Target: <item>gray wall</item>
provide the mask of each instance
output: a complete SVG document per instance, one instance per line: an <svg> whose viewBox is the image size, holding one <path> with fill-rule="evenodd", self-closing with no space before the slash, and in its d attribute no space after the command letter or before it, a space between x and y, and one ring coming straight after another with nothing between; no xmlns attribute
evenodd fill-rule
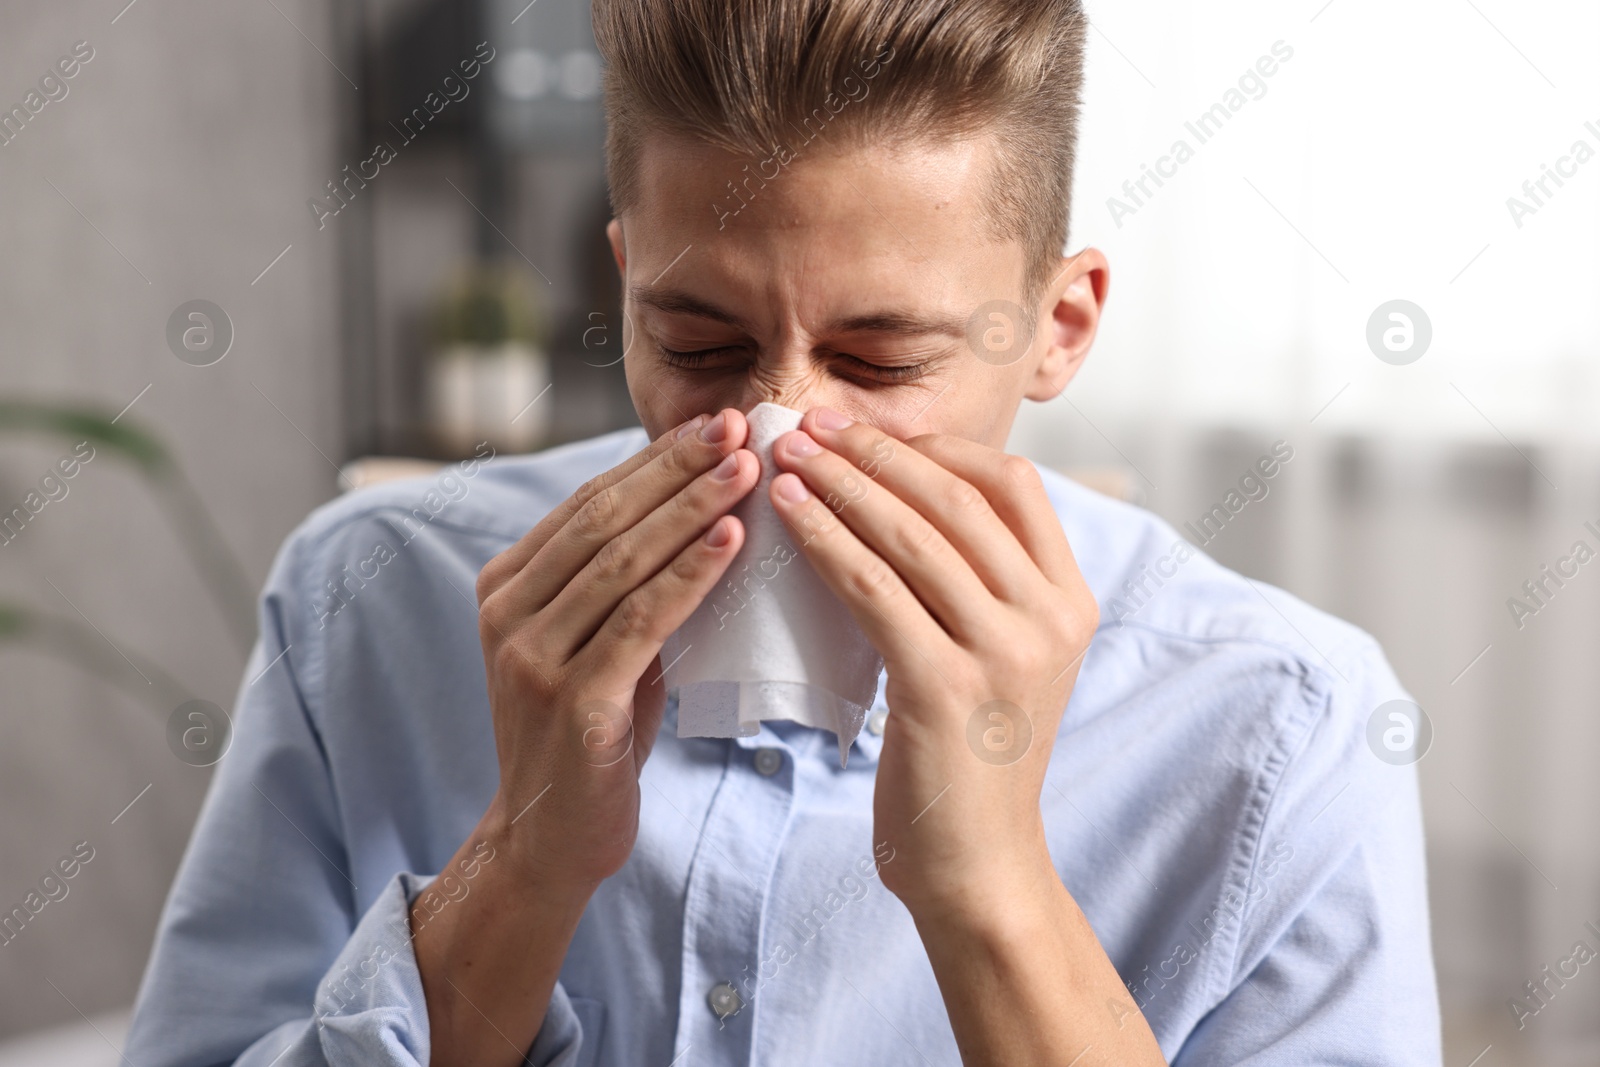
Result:
<svg viewBox="0 0 1600 1067"><path fill-rule="evenodd" d="M304 201L337 171L334 107L355 91L316 49L337 56L328 6L313 0L237 5L184 0L140 0L117 17L122 2L8 3L0 9L0 102L8 109L80 39L96 51L60 101L49 103L0 154L0 397L92 402L114 414L147 389L123 421L155 429L176 453L258 587L280 541L307 511L334 493L334 472L318 450L340 460L336 225L316 233ZM158 687L115 686L14 642L0 643L0 908L8 911L74 842L87 839L97 851L64 900L50 904L0 954L0 1036L128 1003L135 991L154 924L210 772L183 765L168 750ZM245 659L159 506L131 466L103 451L0 555L0 597L85 621L121 652L155 660L197 696L230 707ZM177 360L165 344L165 320L180 303L197 298L213 300L231 316L237 339L221 363L200 369ZM0 434L0 501L8 511L71 444L70 440ZM147 784L151 789L113 825L112 820ZM292 248L260 281L251 282L289 244Z"/></svg>

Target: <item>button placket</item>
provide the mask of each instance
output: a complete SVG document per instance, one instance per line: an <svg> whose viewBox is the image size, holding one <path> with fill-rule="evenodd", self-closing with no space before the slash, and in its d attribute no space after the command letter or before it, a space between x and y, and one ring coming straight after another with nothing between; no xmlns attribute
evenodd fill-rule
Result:
<svg viewBox="0 0 1600 1067"><path fill-rule="evenodd" d="M741 1065L751 1062L756 1004L738 988L743 979L754 985L758 962L761 927L770 895L769 879L788 831L793 799L792 779L778 777L786 758L781 748L760 748L748 755L743 747L730 740L724 775L707 812L690 870L685 893L677 1048L693 1046L695 1063ZM742 760L769 762L777 756L773 774L750 773Z"/></svg>

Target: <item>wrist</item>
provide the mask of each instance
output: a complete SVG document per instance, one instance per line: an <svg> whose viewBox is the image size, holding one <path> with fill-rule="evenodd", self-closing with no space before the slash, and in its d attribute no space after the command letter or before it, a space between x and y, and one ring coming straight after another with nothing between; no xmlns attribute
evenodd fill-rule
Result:
<svg viewBox="0 0 1600 1067"><path fill-rule="evenodd" d="M1042 951L1061 958L1058 941L1062 921L1077 908L1053 868L1027 875L1020 873L991 881L986 890L921 902L909 909L915 926L937 975L950 975L974 966L991 975L1023 974L1028 968L1022 963Z"/></svg>
<svg viewBox="0 0 1600 1067"><path fill-rule="evenodd" d="M516 819L497 794L467 844L481 842L492 850L500 864L502 878L514 883L520 892L537 898L554 908L567 907L580 913L603 880L564 864L550 862L553 851L542 838L540 824L529 818Z"/></svg>
<svg viewBox="0 0 1600 1067"><path fill-rule="evenodd" d="M1041 831L1036 840L1007 857L991 853L970 864L945 866L941 872L930 872L896 888L896 893L919 928L934 930L960 930L975 936L1002 937L1017 924L1012 920L1037 914L1065 890L1051 860Z"/></svg>

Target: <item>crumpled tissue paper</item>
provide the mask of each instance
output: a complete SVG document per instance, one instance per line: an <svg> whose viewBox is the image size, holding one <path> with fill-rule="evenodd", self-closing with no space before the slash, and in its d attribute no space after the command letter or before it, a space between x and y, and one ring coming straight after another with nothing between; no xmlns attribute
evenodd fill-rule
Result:
<svg viewBox="0 0 1600 1067"><path fill-rule="evenodd" d="M874 700L884 662L847 609L815 572L770 503L769 483L780 472L771 457L775 438L798 427L804 413L765 401L748 413L749 439L745 446L761 458L761 482L731 510L745 526L746 540L721 581L685 623L666 640L661 653L666 686L678 689L678 737L734 737L758 734L761 721L786 719L836 734L842 766Z"/></svg>

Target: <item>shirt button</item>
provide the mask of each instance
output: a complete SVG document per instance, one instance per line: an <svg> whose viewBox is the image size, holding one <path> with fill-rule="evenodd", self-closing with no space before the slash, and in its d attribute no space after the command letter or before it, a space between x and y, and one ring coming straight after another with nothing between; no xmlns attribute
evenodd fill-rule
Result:
<svg viewBox="0 0 1600 1067"><path fill-rule="evenodd" d="M868 721L868 728L873 735L882 736L884 732L888 715L888 711L884 709L874 709Z"/></svg>
<svg viewBox="0 0 1600 1067"><path fill-rule="evenodd" d="M728 983L721 983L712 987L708 994L708 1004L720 1019L724 1019L740 1010L742 1006L742 1001L734 987Z"/></svg>
<svg viewBox="0 0 1600 1067"><path fill-rule="evenodd" d="M762 748L757 750L754 759L755 768L762 776L772 776L782 767L783 757L780 750L773 748Z"/></svg>

